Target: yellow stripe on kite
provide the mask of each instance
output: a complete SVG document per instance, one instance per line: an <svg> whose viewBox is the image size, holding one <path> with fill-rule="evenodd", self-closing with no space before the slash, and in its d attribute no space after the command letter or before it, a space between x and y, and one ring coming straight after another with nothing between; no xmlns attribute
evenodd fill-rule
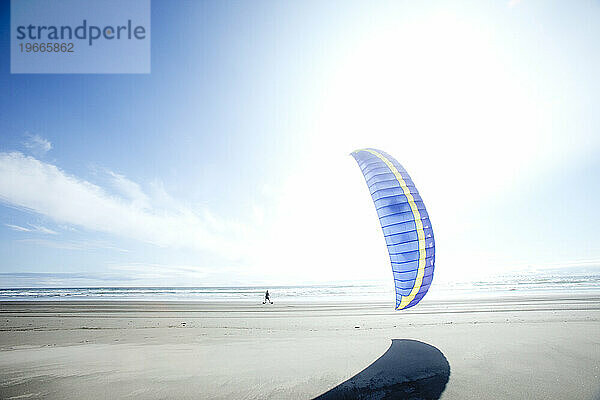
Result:
<svg viewBox="0 0 600 400"><path fill-rule="evenodd" d="M399 183L407 199L412 211L414 217L419 243L419 258L417 274L413 288L408 296L402 296L400 304L395 308L398 310L405 308L415 297L419 291L421 287L424 275L426 250L425 249L425 236L420 214L414 199L402 176L395 166L384 156L376 151L369 149L362 149L376 156L386 164L395 176Z"/></svg>

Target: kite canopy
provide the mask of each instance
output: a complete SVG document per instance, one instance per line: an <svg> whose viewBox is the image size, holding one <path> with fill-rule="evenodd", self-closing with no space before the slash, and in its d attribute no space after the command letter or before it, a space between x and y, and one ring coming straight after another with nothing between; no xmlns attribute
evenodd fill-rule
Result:
<svg viewBox="0 0 600 400"><path fill-rule="evenodd" d="M396 310L413 307L425 296L432 282L435 258L434 254L435 246L433 233L426 208L412 180L406 171L393 157L382 151L374 149L361 149L352 153L364 176L377 212L386 242L393 272L396 294Z"/></svg>

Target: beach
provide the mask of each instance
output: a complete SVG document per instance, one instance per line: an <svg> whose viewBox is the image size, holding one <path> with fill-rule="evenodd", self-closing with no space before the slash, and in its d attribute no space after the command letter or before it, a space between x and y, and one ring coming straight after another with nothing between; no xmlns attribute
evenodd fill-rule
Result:
<svg viewBox="0 0 600 400"><path fill-rule="evenodd" d="M93 399L116 398L139 399L257 399L396 398L488 399L511 398L544 399L600 399L600 294L594 292L589 294L552 294L443 301L425 301L412 309L396 312L390 302L277 303L263 306L260 302L92 301L17 301L0 303L0 399Z"/></svg>

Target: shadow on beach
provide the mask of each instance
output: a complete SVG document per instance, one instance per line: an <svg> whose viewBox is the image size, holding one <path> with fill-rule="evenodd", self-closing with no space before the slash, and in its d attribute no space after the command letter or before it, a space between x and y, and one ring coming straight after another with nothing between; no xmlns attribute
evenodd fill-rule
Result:
<svg viewBox="0 0 600 400"><path fill-rule="evenodd" d="M315 398L315 400L362 399L439 399L447 384L450 374L450 365L442 352L435 347L425 343L413 340L393 339L391 345L384 354L365 369L356 375L325 393Z"/></svg>

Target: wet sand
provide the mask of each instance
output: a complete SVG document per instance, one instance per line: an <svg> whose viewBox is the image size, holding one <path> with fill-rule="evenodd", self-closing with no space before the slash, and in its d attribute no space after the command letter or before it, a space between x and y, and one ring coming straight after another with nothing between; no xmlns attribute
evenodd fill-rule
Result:
<svg viewBox="0 0 600 400"><path fill-rule="evenodd" d="M287 399L390 398L494 399L503 398L552 399L600 399L600 294L571 296L549 296L440 302L425 302L410 310L396 313L390 303L284 304L140 302L0 302L0 399L96 399L113 398L148 399Z"/></svg>

